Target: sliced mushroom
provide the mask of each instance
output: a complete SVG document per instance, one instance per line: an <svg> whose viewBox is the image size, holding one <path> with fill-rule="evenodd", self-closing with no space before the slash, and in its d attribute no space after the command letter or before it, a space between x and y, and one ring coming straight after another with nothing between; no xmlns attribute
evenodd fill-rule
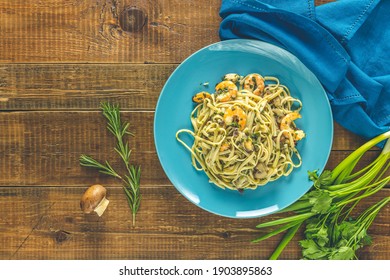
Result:
<svg viewBox="0 0 390 280"><path fill-rule="evenodd" d="M282 100L279 96L273 99L273 103L275 107L280 107L282 104Z"/></svg>
<svg viewBox="0 0 390 280"><path fill-rule="evenodd" d="M106 193L107 193L106 189L101 185L97 184L91 186L86 190L81 199L80 203L80 207L83 212L89 214L87 213L92 213L94 210L98 215L99 217L103 214L107 207L109 203L109 201L106 197Z"/></svg>
<svg viewBox="0 0 390 280"><path fill-rule="evenodd" d="M263 179L267 177L266 165L263 163L258 163L255 168L254 167L253 174L254 178L259 179Z"/></svg>
<svg viewBox="0 0 390 280"><path fill-rule="evenodd" d="M247 138L244 142L243 144L246 151L250 153L251 152L254 150L254 146L251 138Z"/></svg>
<svg viewBox="0 0 390 280"><path fill-rule="evenodd" d="M243 185L247 182L247 178L244 176L240 176L236 182L235 183L237 188L240 189L241 189Z"/></svg>

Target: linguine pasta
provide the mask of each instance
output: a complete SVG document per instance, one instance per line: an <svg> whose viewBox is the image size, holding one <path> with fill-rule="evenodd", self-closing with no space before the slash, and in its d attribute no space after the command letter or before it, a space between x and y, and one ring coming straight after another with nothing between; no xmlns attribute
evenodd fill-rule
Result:
<svg viewBox="0 0 390 280"><path fill-rule="evenodd" d="M278 178L289 175L293 170L301 165L301 157L296 147L296 142L305 137L305 133L294 125L294 120L301 117L299 113L302 107L301 101L291 96L288 88L280 83L276 77L264 77L254 72L244 77L237 74L228 74L224 76L223 81L216 85L214 93L200 92L193 97L193 101L197 103L190 117L193 129L180 129L176 135L177 140L191 153L192 165L199 171L205 171L211 182L219 187L242 191L246 189L254 189ZM194 144L190 148L180 137L185 133L190 134L194 139Z"/></svg>

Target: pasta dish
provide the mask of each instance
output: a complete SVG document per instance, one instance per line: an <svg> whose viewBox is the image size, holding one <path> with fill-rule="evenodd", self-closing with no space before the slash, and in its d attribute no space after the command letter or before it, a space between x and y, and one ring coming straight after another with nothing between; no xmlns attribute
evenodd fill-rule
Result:
<svg viewBox="0 0 390 280"><path fill-rule="evenodd" d="M296 148L296 143L305 137L304 131L296 127L295 120L301 117L302 102L298 99L291 96L288 88L280 83L276 77L264 77L256 73L243 76L233 73L225 75L220 83L216 84L214 93L202 91L193 96L193 101L196 105L190 116L193 130L181 129L176 133L176 138L191 154L192 164L196 170L205 172L212 183L219 187L242 191L246 189L254 189L267 183L276 180L282 176L287 176L302 163L300 154ZM180 137L185 133L189 134L195 139L191 148Z"/></svg>

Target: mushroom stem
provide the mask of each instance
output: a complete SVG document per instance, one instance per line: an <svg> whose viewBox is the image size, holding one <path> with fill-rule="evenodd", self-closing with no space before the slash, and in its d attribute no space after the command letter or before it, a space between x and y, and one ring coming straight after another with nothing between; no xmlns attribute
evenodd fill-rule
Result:
<svg viewBox="0 0 390 280"><path fill-rule="evenodd" d="M109 200L104 197L94 210L98 215L99 217L102 216L102 215L106 209L109 203Z"/></svg>

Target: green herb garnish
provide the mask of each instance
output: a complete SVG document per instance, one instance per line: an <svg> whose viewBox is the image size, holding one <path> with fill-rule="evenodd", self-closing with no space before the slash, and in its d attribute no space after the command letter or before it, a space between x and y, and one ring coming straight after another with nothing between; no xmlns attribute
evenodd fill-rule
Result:
<svg viewBox="0 0 390 280"><path fill-rule="evenodd" d="M249 136L255 141L257 141L258 140L260 136L260 132L255 132L257 133L253 133Z"/></svg>
<svg viewBox="0 0 390 280"><path fill-rule="evenodd" d="M287 231L287 233L277 247L270 259L277 259L283 250L301 226L305 225L305 239L299 242L302 248L302 254L304 259L357 259L356 251L360 248L371 243L371 239L367 233L371 224L381 209L390 201L390 197L386 197L368 208L355 219L351 218L351 212L361 200L377 192L390 183L390 176L386 174L390 167L390 140L388 140L378 157L370 164L354 172L355 167L364 154L374 146L383 141L390 138L390 130L372 139L360 147L339 163L333 171L325 170L319 177L317 171L308 172L309 179L313 181L313 186L310 191L303 196L295 203L280 212L293 212L294 215L260 224L256 228L262 228L274 226L279 227L251 242L259 242L277 234Z"/></svg>
<svg viewBox="0 0 390 280"><path fill-rule="evenodd" d="M305 233L306 239L299 242L302 248L303 259L318 259L341 260L346 260L357 259L356 255L356 251L366 245L370 245L372 241L367 232L369 227L381 209L383 207L390 201L390 197L387 197L378 202L363 212L356 220L351 218L347 220L338 221L337 214L326 217L319 218L312 218L307 221Z"/></svg>
<svg viewBox="0 0 390 280"><path fill-rule="evenodd" d="M231 122L233 123L229 124L229 126L237 128L240 127L239 123L237 122Z"/></svg>
<svg viewBox="0 0 390 280"><path fill-rule="evenodd" d="M104 101L101 105L102 112L107 121L107 129L115 136L117 145L114 149L121 158L125 165L128 174L121 176L115 171L108 161L101 163L87 155L81 155L79 160L81 165L98 169L101 173L109 175L121 180L124 183L123 188L130 208L132 212L133 225L135 225L135 217L139 207L141 198L140 189L140 182L141 170L139 166L130 165L130 159L131 151L128 144L123 138L127 135L134 136L128 129L129 123L125 122L121 122L119 106L112 105Z"/></svg>

